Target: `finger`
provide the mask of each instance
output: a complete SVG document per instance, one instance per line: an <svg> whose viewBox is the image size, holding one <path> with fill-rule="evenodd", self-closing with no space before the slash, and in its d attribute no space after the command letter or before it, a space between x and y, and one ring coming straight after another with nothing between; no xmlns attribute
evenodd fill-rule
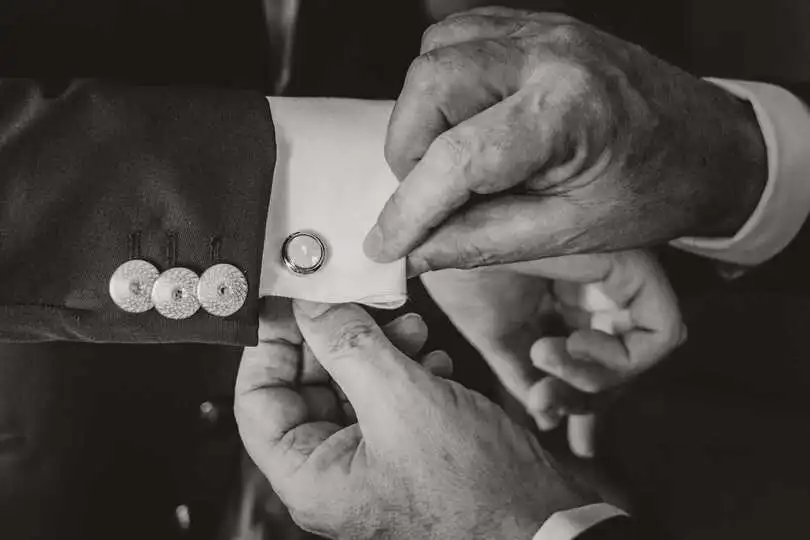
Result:
<svg viewBox="0 0 810 540"><path fill-rule="evenodd" d="M592 312L596 312L611 311L620 309L620 305L609 297L604 291L600 283L588 283L580 286L580 295L579 304L582 309ZM626 301L621 304L624 305Z"/></svg>
<svg viewBox="0 0 810 540"><path fill-rule="evenodd" d="M569 445L573 453L579 457L584 458L592 458L595 454L595 434L597 418L595 414L588 414L584 415L569 415L567 428Z"/></svg>
<svg viewBox="0 0 810 540"><path fill-rule="evenodd" d="M506 16L482 14L471 12L465 12L452 15L430 26L423 34L420 55L438 48L447 47L468 41L514 37L527 29L533 21L529 19Z"/></svg>
<svg viewBox="0 0 810 540"><path fill-rule="evenodd" d="M421 365L434 376L445 378L451 378L453 374L453 362L450 356L444 351L438 350L427 354L421 361Z"/></svg>
<svg viewBox="0 0 810 540"><path fill-rule="evenodd" d="M520 86L521 66L516 64L516 55L508 55L504 49L490 42L460 43L453 47L436 48L416 58L411 65L389 121L385 145L385 155L394 174L401 180L407 176L439 135L509 96Z"/></svg>
<svg viewBox="0 0 810 540"><path fill-rule="evenodd" d="M557 395L557 393L571 387L567 385L563 386L554 383L560 380L546 376L531 387L527 395L526 409L534 419L539 429L543 431L548 431L556 428L566 413L563 409L563 399Z"/></svg>
<svg viewBox="0 0 810 540"><path fill-rule="evenodd" d="M607 277L613 265L612 255L608 253L582 253L562 256L547 257L508 264L507 268L522 274L550 279L554 280L554 292L560 299L573 306L579 305L582 284L601 281Z"/></svg>
<svg viewBox="0 0 810 540"><path fill-rule="evenodd" d="M382 330L396 347L409 356L415 356L423 348L428 336L427 326L419 314L412 313L404 315L389 323ZM330 379L329 374L317 360L308 344L303 343L303 366L299 383L305 385L320 385L328 383ZM342 391L336 385L336 388L342 395Z"/></svg>
<svg viewBox="0 0 810 540"><path fill-rule="evenodd" d="M424 346L428 337L428 329L422 317L415 313L409 313L399 317L385 325L382 329L384 334L391 342L395 347L410 357L416 356Z"/></svg>
<svg viewBox="0 0 810 540"><path fill-rule="evenodd" d="M384 416L385 404L397 399L407 399L402 395L411 389L415 379L420 378L419 371L412 361L394 347L368 313L359 306L350 304L329 305L297 300L294 304L294 312L303 336L320 362L343 391L356 410L360 422L387 422Z"/></svg>
<svg viewBox="0 0 810 540"><path fill-rule="evenodd" d="M629 363L637 373L647 369L659 361L686 339L686 334L679 308L678 300L662 268L652 256L646 253L637 251L614 253L615 260L612 270L604 281L599 284L603 292L620 306L629 311L633 328L625 331L622 337L629 359Z"/></svg>
<svg viewBox="0 0 810 540"><path fill-rule="evenodd" d="M421 50L421 54L440 47L446 47L465 42L519 37L529 33L535 34L559 25L578 23L575 19L565 15L547 12L554 10L554 4L544 6L544 13L534 11L488 6L455 13L434 24L423 34ZM562 7L563 3L558 1L557 6Z"/></svg>
<svg viewBox="0 0 810 540"><path fill-rule="evenodd" d="M474 195L490 195L509 189L527 179L548 161L555 149L554 140L562 135L561 108L552 107L533 114L526 113L526 97L518 93L500 102L437 137L424 155L386 203L365 246L367 255L378 262L388 262L403 257L424 240L436 226L444 225L431 239L430 246L420 253L422 259L435 260L441 269L463 263L465 268L492 262L510 262L526 259L544 239L560 232L560 224L577 232L572 217L564 212L570 206L557 204L544 204L533 197L502 197L472 206L446 224L442 223ZM544 222L555 225L548 234L541 227ZM570 242L574 238L558 238L556 243ZM540 243L534 237L542 230ZM457 243L461 244L457 250L452 246Z"/></svg>
<svg viewBox="0 0 810 540"><path fill-rule="evenodd" d="M529 392L527 403L527 409L534 418L539 428L545 431L556 428L565 416L572 414L581 414L590 411L592 407L593 398L588 394L581 392L565 382L553 376L547 376L533 385Z"/></svg>
<svg viewBox="0 0 810 540"><path fill-rule="evenodd" d="M529 19L550 24L562 24L578 22L576 19L561 13L554 13L554 11L564 9L569 3L565 0L544 0L543 11L512 8L500 6L489 6L491 5L477 7L451 15L451 17L470 15L474 15L509 18L520 18Z"/></svg>
<svg viewBox="0 0 810 540"><path fill-rule="evenodd" d="M602 357L609 356L609 361L597 360L575 348L572 352L570 343L573 337L582 332L575 332L572 336L566 339L563 347L560 343L560 338L543 338L533 344L530 351L530 356L534 365L538 368L564 381L574 387L584 392L593 393L615 385L622 378L623 372L614 368L611 364L619 364L622 360L613 349ZM623 347L617 338L610 338L614 341L607 344L615 349ZM588 332L597 333L589 330Z"/></svg>
<svg viewBox="0 0 810 540"><path fill-rule="evenodd" d="M566 376L562 378L571 384L586 391L593 392L602 391L615 386L632 377L645 367L635 364L627 348L620 337L610 335L598 330L585 329L576 331L569 336L566 343L567 350L572 360L576 359L578 363L572 361L570 367L559 372L565 371ZM578 374L572 373L578 366L591 366L591 369Z"/></svg>
<svg viewBox="0 0 810 540"><path fill-rule="evenodd" d="M634 329L634 322L630 310L616 310L612 311L604 311L591 314L590 328L610 335L617 334L626 334L630 332Z"/></svg>
<svg viewBox="0 0 810 540"><path fill-rule="evenodd" d="M594 315L577 307L573 307L559 302L555 307L555 311L561 316L566 327L571 331L591 327L593 316Z"/></svg>

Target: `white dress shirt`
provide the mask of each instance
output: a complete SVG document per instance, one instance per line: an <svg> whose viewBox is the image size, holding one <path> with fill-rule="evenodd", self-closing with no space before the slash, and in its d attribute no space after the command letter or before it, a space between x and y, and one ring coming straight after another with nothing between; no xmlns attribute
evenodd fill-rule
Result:
<svg viewBox="0 0 810 540"><path fill-rule="evenodd" d="M363 256L362 242L397 183L383 156L384 139L393 102L322 98L318 99L268 97L276 128L277 158L260 285L260 296L272 295L326 302L355 302L377 307L397 308L407 299L404 260L380 265ZM760 202L751 217L734 237L726 239L683 238L672 243L675 247L717 260L748 266L761 264L780 252L796 235L810 212L810 109L794 95L779 87L761 83L708 79L752 104L767 146L769 176ZM328 244L329 256L320 270L304 277L293 274L281 261L281 246L287 235L299 231L314 231ZM552 516L535 535L534 540L570 540L598 522L624 512L609 505L599 504L558 513Z"/></svg>

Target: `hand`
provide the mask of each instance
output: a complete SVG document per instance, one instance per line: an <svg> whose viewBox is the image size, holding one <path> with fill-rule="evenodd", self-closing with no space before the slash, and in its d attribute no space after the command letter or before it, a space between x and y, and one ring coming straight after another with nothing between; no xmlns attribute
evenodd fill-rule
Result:
<svg viewBox="0 0 810 540"><path fill-rule="evenodd" d="M581 494L555 469L532 435L513 424L499 408L480 395L453 382L437 378L396 348L362 308L352 305L330 306L296 301L294 319L269 313L260 330L260 346L245 351L237 380L236 412L240 433L251 456L302 528L332 538L450 539L483 538L501 539L530 538L552 512L593 502L593 498ZM315 404L315 390L305 381L324 380L327 372L345 393L357 414L358 424L343 423L326 408Z"/></svg>
<svg viewBox="0 0 810 540"><path fill-rule="evenodd" d="M676 298L662 269L651 256L642 252L618 252L610 254L576 255L467 271L447 270L423 274L422 279L429 293L460 331L481 353L507 390L523 404L542 430L555 428L565 415L574 414L574 421L569 423L569 443L576 454L587 457L594 453L591 417L581 417L595 400L585 398L619 386L662 360L686 338L686 329L682 322ZM570 334L566 337L549 337L550 322L557 314L563 317Z"/></svg>
<svg viewBox="0 0 810 540"><path fill-rule="evenodd" d="M758 124L749 106L717 86L690 75L650 55L644 50L563 15L489 7L452 16L425 32L420 56L412 65L390 121L385 152L392 169L402 181L366 239L366 255L382 263L408 255L412 274L449 267L466 268L582 252L608 251L648 246L684 236L733 236L754 210L767 177L766 152Z"/></svg>

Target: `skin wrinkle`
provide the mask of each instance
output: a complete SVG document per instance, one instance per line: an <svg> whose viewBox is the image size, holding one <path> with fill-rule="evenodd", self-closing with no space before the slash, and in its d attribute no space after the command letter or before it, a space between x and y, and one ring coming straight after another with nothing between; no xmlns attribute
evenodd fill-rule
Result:
<svg viewBox="0 0 810 540"><path fill-rule="evenodd" d="M368 323L359 321L350 321L339 329L335 331L335 336L329 340L330 346L330 354L344 356L354 354L356 350L367 347L375 342L378 336L377 329Z"/></svg>

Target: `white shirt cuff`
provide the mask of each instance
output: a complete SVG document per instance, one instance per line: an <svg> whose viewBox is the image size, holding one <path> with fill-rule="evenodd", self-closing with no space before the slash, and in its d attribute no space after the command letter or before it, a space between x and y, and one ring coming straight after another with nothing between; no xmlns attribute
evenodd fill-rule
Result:
<svg viewBox="0 0 810 540"><path fill-rule="evenodd" d="M598 503L570 510L558 512L549 517L534 536L532 540L573 540L583 532L601 522L614 517L627 515L624 511L605 503Z"/></svg>
<svg viewBox="0 0 810 540"><path fill-rule="evenodd" d="M362 245L366 234L374 224L385 203L396 188L397 181L385 160L383 149L387 125L393 106L392 102L321 98L292 98L270 97L269 102L275 127L277 155L266 234L260 282L260 296L278 296L330 303L355 302L382 308L398 308L406 302L405 259L387 264L376 263L365 256ZM294 232L315 232L327 246L327 257L321 268L309 275L295 274L284 264L281 251L285 239Z"/></svg>
<svg viewBox="0 0 810 540"><path fill-rule="evenodd" d="M798 98L786 90L770 84L729 80L706 79L742 99L750 102L761 127L767 149L768 179L761 199L752 216L734 237L724 239L684 238L671 242L673 246L702 256L740 265L751 266L763 263L777 254L789 244L801 228L810 211L810 109Z"/></svg>

